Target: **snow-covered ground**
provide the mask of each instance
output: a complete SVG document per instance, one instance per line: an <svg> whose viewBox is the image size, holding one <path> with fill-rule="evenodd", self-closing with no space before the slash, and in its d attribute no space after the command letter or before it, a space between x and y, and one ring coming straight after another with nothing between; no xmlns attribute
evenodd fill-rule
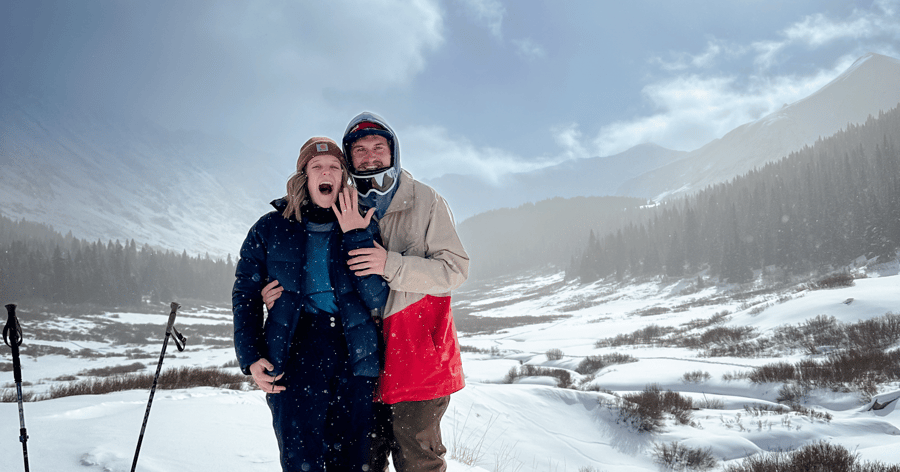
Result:
<svg viewBox="0 0 900 472"><path fill-rule="evenodd" d="M467 324L460 316L460 342L466 349L463 360L468 386L453 396L443 427L450 471L546 471L569 472L656 471L654 446L675 443L694 448L709 448L720 461L735 461L760 451L788 450L823 439L847 448L861 460L897 463L900 444L900 412L895 412L896 401L877 411L856 392L813 391L804 406L832 416L830 420L799 413L781 414L743 406L775 405L780 384L753 384L744 379L725 381L724 377L781 360L793 363L804 356L800 351L779 358L699 357L696 350L672 347L628 346L596 348L594 342L654 325L676 327L728 311L727 326L753 326L763 335L777 327L828 314L847 324L900 311L900 278L895 264L841 289L764 292L741 298L721 286L688 291L691 281L680 283L647 282L629 285L566 283L560 275L533 277L488 287L467 286L456 295L458 311L470 317L510 318L533 317L539 322L475 334L462 331ZM137 467L138 471L208 470L225 471L280 471L270 415L262 392L195 388L156 391ZM24 403L31 470L129 471L150 391L135 390L95 396L80 396ZM619 415L604 402L614 398L611 393L639 392L652 383L694 398L695 405L718 405L693 411L691 426L668 421L660 433L637 433L617 421ZM232 349L191 345L191 329L231 321L224 310L184 307L176 325L189 339L186 351L178 354L171 342L163 368L189 365L220 366L233 359ZM45 392L57 377L99 367L129 364L134 360L114 356L95 359L44 356L23 358L23 379L32 383L26 390ZM0 403L0 454L5 472L23 469L17 403ZM522 377L514 384L502 383L510 369L524 364L568 368L580 387L593 386L599 391L561 389L548 377ZM637 362L608 366L588 378L573 371L585 356L615 353L637 357ZM154 372L162 340L143 346L99 346L84 342L65 346L75 350L86 346L111 353L137 347L147 352L147 371ZM164 331L167 310L161 307L159 315L119 312L116 319L122 323L158 323ZM900 382L880 386L876 398L881 404L900 396ZM709 374L709 379L686 383L684 373L701 371ZM0 386L10 388L13 381L11 372L0 372ZM547 350L562 350L562 358L549 361ZM21 320L29 343L28 319Z"/></svg>

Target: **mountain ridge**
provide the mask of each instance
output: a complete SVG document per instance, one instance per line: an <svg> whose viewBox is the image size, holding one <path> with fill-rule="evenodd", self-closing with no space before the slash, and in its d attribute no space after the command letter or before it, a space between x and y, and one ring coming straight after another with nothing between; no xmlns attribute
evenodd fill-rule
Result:
<svg viewBox="0 0 900 472"><path fill-rule="evenodd" d="M505 208L514 208L527 203L533 203L556 197L565 198L614 195L619 185L627 179L683 158L687 152L668 149L653 143L644 143L614 155L570 160L533 171L511 174L503 177L499 184L486 182L473 175L452 174L425 181L451 203L454 213L460 221L492 209Z"/></svg>
<svg viewBox="0 0 900 472"><path fill-rule="evenodd" d="M243 236L254 220L268 210L264 203L279 196L275 182L284 182L291 169L278 173L264 163L272 159L237 143L187 132L172 132L137 117L106 119L88 114L65 114L38 100L15 98L3 95L3 113L0 117L0 206L2 214L10 218L48 223L63 234L70 230L81 239L132 239L167 249L220 256L237 253ZM266 199L251 194L255 187L268 194Z"/></svg>
<svg viewBox="0 0 900 472"><path fill-rule="evenodd" d="M284 194L284 182L293 169L294 156L273 156L254 150L230 138L187 131L174 131L140 118L94 112L73 114L33 97L12 97L0 87L0 214L45 223L83 239L132 239L166 249L219 256L236 254L249 226L270 208L266 203ZM491 209L512 208L556 197L627 196L648 199L672 198L742 174L769 161L779 159L854 122L858 122L900 103L900 60L868 53L821 89L773 113L739 127L693 152L673 151L648 142L615 155L567 161L535 171L510 174L495 186L470 175L449 175L427 181L448 200L459 222Z"/></svg>
<svg viewBox="0 0 900 472"><path fill-rule="evenodd" d="M877 116L879 111L887 111L900 103L900 60L870 52L861 57L846 70L817 91L757 120L742 125L686 155L683 159L657 168L629 180L618 188L616 195L649 197L658 200L677 197L727 180L785 156L845 128L847 124L860 124L870 116Z"/></svg>

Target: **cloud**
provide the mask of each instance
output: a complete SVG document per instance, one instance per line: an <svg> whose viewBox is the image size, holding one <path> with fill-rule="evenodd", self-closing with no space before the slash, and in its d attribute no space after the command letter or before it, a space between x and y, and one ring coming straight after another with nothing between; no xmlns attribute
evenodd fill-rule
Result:
<svg viewBox="0 0 900 472"><path fill-rule="evenodd" d="M485 25L493 36L498 39L502 39L502 24L506 11L502 4L496 0L463 0L462 3L466 11L477 21Z"/></svg>
<svg viewBox="0 0 900 472"><path fill-rule="evenodd" d="M707 42L706 49L702 52L695 55L685 52L672 53L673 59L665 59L661 57L657 57L651 58L649 62L657 64L662 70L674 72L686 70L693 68L708 68L713 67L718 59L735 57L744 54L746 48L717 39L713 39Z"/></svg>
<svg viewBox="0 0 900 472"><path fill-rule="evenodd" d="M551 131L555 141L562 149L562 153L559 157L560 161L569 159L590 157L590 152L582 145L582 134L577 123L572 123L566 125L554 127Z"/></svg>
<svg viewBox="0 0 900 472"><path fill-rule="evenodd" d="M399 0L375 0L366 2L364 8L351 0L337 0L323 3L250 2L242 12L230 4L223 4L213 13L216 39L230 46L238 58L253 60L252 65L272 74L274 78L299 85L311 91L326 87L339 88L343 90L365 90L405 84L425 68L428 55L444 43L444 21L437 3L432 0L403 1Z"/></svg>
<svg viewBox="0 0 900 472"><path fill-rule="evenodd" d="M867 10L856 9L846 18L832 18L820 13L810 15L789 26L780 35L782 39L760 41L750 45L758 54L754 62L765 69L778 62L778 56L791 46L802 45L816 49L844 39L877 41L883 39L893 43L900 38L900 16L897 8L900 3L896 0L883 0L874 2L875 9Z"/></svg>
<svg viewBox="0 0 900 472"><path fill-rule="evenodd" d="M778 110L783 104L795 102L815 92L849 67L856 58L870 51L891 55L900 36L899 2L895 0L877 1L873 10L855 10L846 18L830 18L822 14L808 15L776 33L776 39L768 39L742 44L715 39L708 41L705 50L697 54L684 52L672 53L668 59L653 57L649 63L658 65L662 72L677 74L660 78L644 87L641 92L652 114L633 119L614 122L602 127L590 144L597 155L612 155L642 143L651 142L677 150L693 150L739 126ZM792 60L791 54L797 54L796 45L818 51L844 39L856 40L851 44L829 50L837 56L831 64L813 71L776 74L771 73L773 65ZM729 72L720 64L727 61L750 62L755 65L755 70L739 73Z"/></svg>
<svg viewBox="0 0 900 472"><path fill-rule="evenodd" d="M513 40L512 43L514 46L517 54L527 60L533 60L540 59L546 56L546 51L539 45L528 39L523 39L519 40Z"/></svg>
<svg viewBox="0 0 900 472"><path fill-rule="evenodd" d="M602 128L592 143L595 155L612 155L641 143L652 142L671 149L691 151L741 125L776 111L785 104L794 102L815 92L849 67L856 56L844 56L830 69L820 70L810 75L758 76L745 77L687 75L648 85L643 90L644 96L657 112L637 119L615 122Z"/></svg>
<svg viewBox="0 0 900 472"><path fill-rule="evenodd" d="M526 159L498 148L477 145L463 137L451 136L445 128L437 126L412 126L397 131L401 145L401 163L403 167L410 170L416 178L431 179L448 173L469 174L478 176L487 182L497 182L502 175L515 172L525 172L543 167L559 161Z"/></svg>
<svg viewBox="0 0 900 472"><path fill-rule="evenodd" d="M196 19L191 26L203 29L203 40L209 42L219 65L212 76L209 69L183 75L189 79L202 76L204 85L188 99L194 105L179 117L181 121L167 120L174 126L188 126L192 123L208 124L214 131L224 129L241 134L248 144L278 153L293 153L305 137L316 134L331 135L373 97L390 94L409 86L425 69L431 56L444 45L446 24L438 0L371 0L361 4L352 0L335 0L327 2L301 2L260 1L237 5L225 2L212 3L204 17ZM210 110L224 109L217 124L209 120ZM159 104L163 114L171 112L173 104Z"/></svg>

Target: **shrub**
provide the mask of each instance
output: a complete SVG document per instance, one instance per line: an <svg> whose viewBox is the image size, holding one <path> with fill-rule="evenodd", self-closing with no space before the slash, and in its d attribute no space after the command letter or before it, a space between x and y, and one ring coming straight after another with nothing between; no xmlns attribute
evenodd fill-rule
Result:
<svg viewBox="0 0 900 472"><path fill-rule="evenodd" d="M247 384L249 377L244 375L231 373L218 368L210 367L179 367L162 371L158 380L157 389L180 389L206 386L237 390L243 390ZM104 394L119 391L138 389L151 389L155 373L115 375L98 379L88 379L51 387L48 393L38 400L44 400L76 395L89 395Z"/></svg>
<svg viewBox="0 0 900 472"><path fill-rule="evenodd" d="M849 287L854 285L854 279L852 275L848 273L840 273L836 274L832 274L815 281L814 286L815 289L823 289L839 287Z"/></svg>
<svg viewBox="0 0 900 472"><path fill-rule="evenodd" d="M0 389L0 403L11 403L18 402L18 393L16 389ZM34 401L36 397L34 392L28 391L22 391L22 398L23 402L29 402Z"/></svg>
<svg viewBox="0 0 900 472"><path fill-rule="evenodd" d="M818 354L818 348L822 346L832 346L837 347L844 343L846 337L842 324L837 321L835 317L824 315L819 315L815 317L807 320L802 323L800 329L803 334L800 340L807 352L811 354Z"/></svg>
<svg viewBox="0 0 900 472"><path fill-rule="evenodd" d="M552 348L547 350L545 354L548 360L552 361L556 361L561 360L564 356L563 351L557 348Z"/></svg>
<svg viewBox="0 0 900 472"><path fill-rule="evenodd" d="M723 472L768 472L772 471L785 472L900 472L900 466L873 462L861 463L857 461L857 455L853 455L844 447L820 441L803 447L795 451L789 452L761 453L746 458L739 464L726 466Z"/></svg>
<svg viewBox="0 0 900 472"><path fill-rule="evenodd" d="M776 406L757 404L750 405L744 404L744 410L751 416L756 417L771 414L786 415L790 413L794 413L800 416L805 416L812 420L821 420L827 423L831 421L832 415L826 412L822 412L812 409L803 407L799 405L792 405L788 408L780 405Z"/></svg>
<svg viewBox="0 0 900 472"><path fill-rule="evenodd" d="M726 310L715 314L707 319L695 319L683 324L687 329L700 329L715 325L721 324L727 321L729 314L730 313Z"/></svg>
<svg viewBox="0 0 900 472"><path fill-rule="evenodd" d="M614 353L598 356L588 356L579 363L575 370L578 374L586 375L597 371L610 365L636 362L639 360L627 354Z"/></svg>
<svg viewBox="0 0 900 472"><path fill-rule="evenodd" d="M461 352L478 353L485 354L491 351L489 351L489 350L466 345L460 345L459 348Z"/></svg>
<svg viewBox="0 0 900 472"><path fill-rule="evenodd" d="M640 316L654 316L671 312L671 309L664 307L651 307L634 313Z"/></svg>
<svg viewBox="0 0 900 472"><path fill-rule="evenodd" d="M449 445L449 449L447 452L449 458L459 462L468 466L474 466L481 461L484 455L484 447L488 432L496 422L496 418L492 415L488 420L483 432L479 433L477 428L467 428L468 421L472 412L470 407L463 422L462 427L458 427L454 429L453 438ZM453 413L455 417L456 412L454 408Z"/></svg>
<svg viewBox="0 0 900 472"><path fill-rule="evenodd" d="M849 346L861 350L883 350L895 344L900 338L900 314L896 314L889 312L882 317L859 321L859 322L846 327L845 332Z"/></svg>
<svg viewBox="0 0 900 472"><path fill-rule="evenodd" d="M700 383L711 379L711 375L706 371L696 371L688 372L683 375L682 379L684 383Z"/></svg>
<svg viewBox="0 0 900 472"><path fill-rule="evenodd" d="M832 354L820 362L808 359L792 364L781 362L765 365L755 368L748 377L753 383L776 382L801 382L808 387L833 388L852 388L867 395L871 395L871 385L880 381L887 381L900 377L900 349L888 352L880 351L861 351L856 349Z"/></svg>
<svg viewBox="0 0 900 472"><path fill-rule="evenodd" d="M700 335L700 343L704 346L708 346L712 344L727 345L737 343L742 341L747 337L753 335L755 329L751 327L734 327L719 326L709 329Z"/></svg>
<svg viewBox="0 0 900 472"><path fill-rule="evenodd" d="M668 444L654 444L654 450L655 462L665 469L678 472L688 470L696 470L705 471L717 467L718 461L712 454L711 448L700 449L683 446L676 442Z"/></svg>
<svg viewBox="0 0 900 472"><path fill-rule="evenodd" d="M136 362L129 365L119 365L101 368L83 370L77 374L79 375L93 377L108 377L108 376L124 374L140 371L145 369L146 365L140 362Z"/></svg>
<svg viewBox="0 0 900 472"><path fill-rule="evenodd" d="M752 373L752 371L740 371L738 372L732 372L726 373L722 375L722 380L727 382L740 380L744 379L748 379Z"/></svg>
<svg viewBox="0 0 900 472"><path fill-rule="evenodd" d="M595 347L612 347L625 345L642 344L652 344L661 342L663 337L675 331L673 327L664 327L654 324L652 324L644 328L637 330L630 334L620 334L612 338L601 339L595 342Z"/></svg>
<svg viewBox="0 0 900 472"><path fill-rule="evenodd" d="M773 347L774 343L770 340L766 338L762 338L754 340L737 343L724 346L720 346L712 347L700 353L700 357L759 357L764 355L767 351Z"/></svg>
<svg viewBox="0 0 900 472"><path fill-rule="evenodd" d="M793 406L799 406L807 398L809 391L808 387L797 382L787 382L778 391L778 396L776 400L780 403L786 403Z"/></svg>
<svg viewBox="0 0 900 472"><path fill-rule="evenodd" d="M725 404L723 400L719 398L709 399L704 394L704 398L696 404L696 407L702 409L713 409L720 410L725 408Z"/></svg>
<svg viewBox="0 0 900 472"><path fill-rule="evenodd" d="M817 354L822 346L866 351L887 349L900 340L900 315L889 312L881 317L864 320L848 325L841 323L831 316L820 315L810 319L796 326L783 326L775 328L772 338L773 342L791 348L801 348L812 354Z"/></svg>
<svg viewBox="0 0 900 472"><path fill-rule="evenodd" d="M519 377L538 376L544 376L556 378L558 387L563 388L573 388L574 382L570 372L564 369L548 368L526 364L519 367L512 367L509 371L504 381L506 383L514 383Z"/></svg>
<svg viewBox="0 0 900 472"><path fill-rule="evenodd" d="M785 362L776 362L778 363L767 364L756 368L749 374L749 380L754 383L777 382L786 382L795 378L795 370L792 364Z"/></svg>
<svg viewBox="0 0 900 472"><path fill-rule="evenodd" d="M691 415L692 403L691 399L669 390L662 392L657 384L651 384L646 386L643 392L623 395L610 407L618 408L619 416L617 423L620 421L634 428L638 432L657 432L663 426L666 414L672 415L678 424L689 424Z"/></svg>

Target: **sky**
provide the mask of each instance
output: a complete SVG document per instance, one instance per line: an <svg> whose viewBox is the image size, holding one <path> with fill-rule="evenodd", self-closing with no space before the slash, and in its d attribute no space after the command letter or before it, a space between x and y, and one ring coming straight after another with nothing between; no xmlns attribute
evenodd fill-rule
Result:
<svg viewBox="0 0 900 472"><path fill-rule="evenodd" d="M649 141L679 151L692 151L736 127L813 93L868 51L900 58L900 0L850 1L843 0L631 1L371 0L222 2L165 0L149 2L103 0L89 2L4 0L0 9L0 73L6 93L43 99L63 111L76 108L109 116L143 116L165 127L239 139L247 147L293 162L301 144L312 135L339 138L349 120L363 110L380 113L399 134L402 165L424 180L450 173L473 174L493 178L508 172L528 171L569 159L612 155Z"/></svg>
<svg viewBox="0 0 900 472"><path fill-rule="evenodd" d="M487 350L494 347L497 354L463 352L466 387L453 395L442 423L449 472L659 472L654 460L654 444L678 444L695 449L709 449L715 458L737 465L744 457L759 452L794 449L820 441L842 446L862 462L897 463L897 448L900 444L900 401L900 382L880 384L875 399L889 406L877 411L857 393L817 389L810 391L802 406L833 417L827 421L798 413L778 414L760 408L776 408L781 384L753 384L745 379L724 379L761 365L810 359L801 352L785 353L783 357L699 357L696 350L645 345L596 348L594 342L651 326L678 327L728 311L727 326L752 326L767 337L776 326L799 325L816 316L833 316L846 325L900 311L896 294L898 265L896 260L879 268L852 268L869 277L857 279L852 287L811 291L797 286L780 293L761 291L733 300L730 286L710 286L698 292L680 292L692 282L632 284L563 282L563 274L507 280L487 291L456 292L454 301L472 307L477 315L488 317L566 315L571 317L481 334L459 333L461 345ZM278 450L263 392L203 388L155 391L138 460L137 472L188 470L279 472ZM23 404L30 470L130 470L149 397L147 389L97 395L81 395ZM107 355L92 359L46 355L22 358L22 375L26 391L44 392L63 375L142 361L146 372L155 373L163 338L143 345L116 345L93 341L43 340L20 306L24 344L46 344L78 350L91 348ZM651 382L690 398L699 409L691 412L692 425L677 425L670 418L657 434L637 433L619 421L616 411L600 403L614 400L609 392L623 394L642 390ZM192 333L198 325L231 323L227 310L182 306L175 327L189 339L182 353L170 342L162 369L187 366L220 366L234 358L233 349L202 345ZM0 454L8 471L23 470L17 402L0 403ZM521 364L568 369L578 384L598 386L606 391L587 391L557 388L551 377L520 377L515 384L502 383L508 371ZM615 353L636 357L637 363L614 364L585 377L573 371L585 356ZM158 313L111 312L118 323L158 323L163 333L169 308L162 305ZM53 327L85 325L83 316L63 314L53 317ZM651 317L639 314L649 308L689 306ZM0 372L0 389L13 386L12 372ZM707 380L684 381L687 373L709 374ZM144 351L146 357L124 357L128 349ZM560 349L562 359L548 360L549 349Z"/></svg>

